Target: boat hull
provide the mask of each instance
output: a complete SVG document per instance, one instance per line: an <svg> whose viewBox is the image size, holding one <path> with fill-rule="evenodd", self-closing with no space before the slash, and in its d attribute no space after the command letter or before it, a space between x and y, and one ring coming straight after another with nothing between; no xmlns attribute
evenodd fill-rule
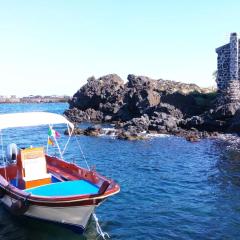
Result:
<svg viewBox="0 0 240 240"><path fill-rule="evenodd" d="M5 195L1 200L5 207L15 214L22 215L28 217L45 221L54 223L59 224L76 232L83 233L87 226L89 220L96 206L95 205L83 206L71 206L61 207L43 206L31 204L25 209L19 209L19 211L13 206L17 204L17 200L13 199L9 196Z"/></svg>
<svg viewBox="0 0 240 240"><path fill-rule="evenodd" d="M6 208L8 208L12 214L28 217L41 220L48 221L66 226L74 231L83 232L87 225L93 211L98 206L109 197L116 194L120 191L119 185L114 182L114 181L102 176L95 171L91 171L81 168L74 164L66 162L60 159L46 155L47 166L48 174L51 174L52 178L52 184L44 184L34 188L22 188L19 184L18 166L15 164L11 164L5 167L0 167L0 199Z"/></svg>

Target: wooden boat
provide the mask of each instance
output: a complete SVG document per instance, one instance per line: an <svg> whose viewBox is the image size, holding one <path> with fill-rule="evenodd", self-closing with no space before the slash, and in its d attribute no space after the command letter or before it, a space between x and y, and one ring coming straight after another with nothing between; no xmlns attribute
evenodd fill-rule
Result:
<svg viewBox="0 0 240 240"><path fill-rule="evenodd" d="M121 188L114 181L106 178L95 171L80 167L73 163L68 162L63 159L63 153L58 146L60 157L47 155L43 146L30 146L23 149L17 148L15 143L9 144L6 152L2 151L4 165L0 167L0 200L11 213L52 222L63 225L75 231L83 233L94 210L98 206L109 197L119 192ZM69 130L70 134L74 127L67 119L60 115L51 113L41 112L32 112L28 113L0 114L0 131L2 136L4 129L13 128L46 125L53 131L53 126L57 124L66 124ZM57 144L57 138L54 139Z"/></svg>

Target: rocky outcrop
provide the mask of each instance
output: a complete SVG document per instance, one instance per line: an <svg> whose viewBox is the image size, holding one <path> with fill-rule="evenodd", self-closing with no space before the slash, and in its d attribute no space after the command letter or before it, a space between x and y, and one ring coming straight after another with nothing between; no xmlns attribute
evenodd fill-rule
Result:
<svg viewBox="0 0 240 240"><path fill-rule="evenodd" d="M73 131L70 131L70 129L66 129L64 132L64 135L71 135L69 134L74 135L80 135L84 134L84 130L80 128L77 126L75 126Z"/></svg>
<svg viewBox="0 0 240 240"><path fill-rule="evenodd" d="M84 111L79 109L75 107L64 112L65 116L69 118L72 122L77 123L86 121L87 122L101 122L103 119L103 113L100 111L95 110L91 108L88 108Z"/></svg>
<svg viewBox="0 0 240 240"><path fill-rule="evenodd" d="M69 102L71 108L76 108L84 111L87 109L102 110L112 112L113 110L108 107L109 104L114 105L115 101L119 103L122 99L119 99L120 93L124 86L124 82L118 75L114 74L109 75L105 76L96 79L92 77L88 79L86 84L74 94L72 98ZM106 105L104 110L104 105Z"/></svg>
<svg viewBox="0 0 240 240"><path fill-rule="evenodd" d="M139 118L134 118L129 121L125 122L121 127L126 130L132 132L137 132L135 133L140 132L147 131L149 128L150 122L149 118L146 114L144 115Z"/></svg>
<svg viewBox="0 0 240 240"><path fill-rule="evenodd" d="M145 135L141 133L129 131L120 130L122 131L118 131L117 134L116 138L122 140L131 140L129 141L138 140L145 140L149 138Z"/></svg>
<svg viewBox="0 0 240 240"><path fill-rule="evenodd" d="M199 130L199 131L218 132L222 133L226 131L228 127L228 122L223 120L215 119L214 119L212 115L204 114L205 115L198 116L194 116L185 120L182 121L180 125L183 128L188 130L193 129Z"/></svg>
<svg viewBox="0 0 240 240"><path fill-rule="evenodd" d="M163 112L155 112L155 113L151 118L151 123L149 127L149 130L154 130L158 132L165 133L172 133L176 131L177 131L178 125L180 120L179 120L175 117L171 115L167 114Z"/></svg>
<svg viewBox="0 0 240 240"><path fill-rule="evenodd" d="M110 74L97 79L93 77L89 78L87 83L77 91L69 102L70 108L65 111L65 115L72 121L77 123L85 121L102 123L107 122L114 123L118 131L118 138L123 139L135 138L139 133L152 131L160 133L167 133L187 137L185 138L193 142L199 138L216 135L216 132L223 132L232 131L240 128L239 119L240 121L240 105L238 102L221 105L216 105L216 98L217 94L211 89L203 89L194 84L185 84L171 81L159 80L155 80L142 76L128 75L126 84L117 74ZM99 131L95 129L90 131L90 135L100 135Z"/></svg>
<svg viewBox="0 0 240 240"><path fill-rule="evenodd" d="M155 109L157 111L161 111L161 104L166 103L178 109L185 115L192 115L197 112L199 113L205 109L197 102L196 93L198 94L198 98L204 95L201 88L193 84L184 84L175 82L160 80L155 80L142 76L128 75L128 81L125 85L121 78L115 74L110 74L97 79L93 77L89 78L87 83L77 91L69 102L70 108L65 113L69 118L76 122L87 121L127 121L133 118L140 117L146 113L148 114Z"/></svg>
<svg viewBox="0 0 240 240"><path fill-rule="evenodd" d="M235 114L240 107L240 102L232 102L234 103L229 103L216 107L212 113L212 114L216 120L216 118L219 119L225 119L234 117Z"/></svg>
<svg viewBox="0 0 240 240"><path fill-rule="evenodd" d="M102 134L103 132L102 128L100 128L102 127L98 125L95 125L88 127L85 129L80 128L77 126L76 125L73 131L73 132L70 133L73 135L79 135L94 136L98 136ZM70 135L69 131L67 128L64 132L65 135ZM109 134L110 136L110 133Z"/></svg>
<svg viewBox="0 0 240 240"><path fill-rule="evenodd" d="M240 109L238 109L235 113L233 118L231 118L231 120L229 122L228 131L231 132L239 133L240 131Z"/></svg>
<svg viewBox="0 0 240 240"><path fill-rule="evenodd" d="M95 125L96 126L91 126L85 129L83 133L84 135L89 136L98 136L103 133L102 130L101 126Z"/></svg>
<svg viewBox="0 0 240 240"><path fill-rule="evenodd" d="M129 111L139 116L143 114L147 110L152 107L157 106L160 102L160 97L159 93L154 90L154 86L151 81L147 78L143 77L136 77L133 75L129 75L128 78L129 81L127 85L126 91L124 94L124 102L127 106Z"/></svg>

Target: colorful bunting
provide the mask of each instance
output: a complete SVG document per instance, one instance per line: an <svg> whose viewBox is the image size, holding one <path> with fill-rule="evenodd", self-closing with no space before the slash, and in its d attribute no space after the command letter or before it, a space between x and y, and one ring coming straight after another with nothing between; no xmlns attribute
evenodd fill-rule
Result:
<svg viewBox="0 0 240 240"><path fill-rule="evenodd" d="M60 138L61 136L59 132L55 131L55 137Z"/></svg>
<svg viewBox="0 0 240 240"><path fill-rule="evenodd" d="M55 132L52 128L49 128L48 133L49 138L50 137L55 135L54 131Z"/></svg>
<svg viewBox="0 0 240 240"><path fill-rule="evenodd" d="M56 138L54 137L59 138L60 137L60 133L51 128L49 128L48 133L49 138L50 137L53 137Z"/></svg>
<svg viewBox="0 0 240 240"><path fill-rule="evenodd" d="M51 136L52 133L50 127L48 130L48 136Z"/></svg>
<svg viewBox="0 0 240 240"><path fill-rule="evenodd" d="M48 145L53 145L54 147L54 138L56 141L56 138L60 138L60 133L56 131L51 127L49 127L48 132Z"/></svg>
<svg viewBox="0 0 240 240"><path fill-rule="evenodd" d="M54 141L50 138L48 138L48 145L53 145L54 147Z"/></svg>

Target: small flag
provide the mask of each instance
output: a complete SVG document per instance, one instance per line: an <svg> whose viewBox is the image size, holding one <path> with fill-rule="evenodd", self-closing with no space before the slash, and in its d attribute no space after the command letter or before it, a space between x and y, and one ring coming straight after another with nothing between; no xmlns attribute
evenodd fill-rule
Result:
<svg viewBox="0 0 240 240"><path fill-rule="evenodd" d="M53 145L54 147L54 143L52 139L50 138L48 138L48 145Z"/></svg>
<svg viewBox="0 0 240 240"><path fill-rule="evenodd" d="M60 138L61 136L59 132L55 131L55 136L56 138Z"/></svg>
<svg viewBox="0 0 240 240"><path fill-rule="evenodd" d="M55 137L59 138L60 137L60 133L51 128L49 128L48 133L49 138L50 137L54 137L55 139Z"/></svg>
<svg viewBox="0 0 240 240"><path fill-rule="evenodd" d="M50 137L54 135L54 131L53 133L54 130L51 128L49 128L48 131L48 136Z"/></svg>

